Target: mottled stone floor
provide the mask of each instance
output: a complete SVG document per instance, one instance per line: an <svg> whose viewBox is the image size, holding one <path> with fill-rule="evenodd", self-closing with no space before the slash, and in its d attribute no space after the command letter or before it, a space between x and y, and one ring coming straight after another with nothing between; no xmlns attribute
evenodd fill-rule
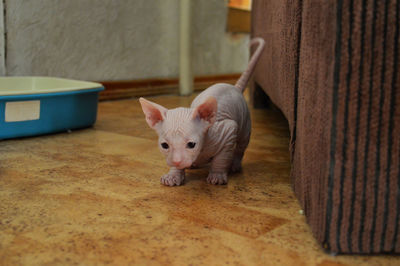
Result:
<svg viewBox="0 0 400 266"><path fill-rule="evenodd" d="M137 99L100 103L97 124L92 128L66 133L14 140L0 141L0 265L69 265L74 264L91 265L95 264L184 265L346 265L399 265L398 257L374 256L330 256L319 247L313 238L291 188L289 173L288 134L287 123L280 113L269 110L252 110L253 132L251 142L244 159L243 172L230 177L229 184L225 186L215 186L206 183L207 170L188 170L186 185L179 187L165 187L159 183L159 178L168 169L156 145L156 134L148 128ZM163 96L152 99L167 107L188 106L192 97Z"/></svg>

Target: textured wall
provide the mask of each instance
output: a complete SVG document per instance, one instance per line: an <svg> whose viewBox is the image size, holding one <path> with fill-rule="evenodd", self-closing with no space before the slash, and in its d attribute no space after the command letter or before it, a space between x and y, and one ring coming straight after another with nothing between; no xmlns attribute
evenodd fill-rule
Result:
<svg viewBox="0 0 400 266"><path fill-rule="evenodd" d="M33 1L13 0L6 0L7 56L6 63L7 75L46 75L93 80L126 80L156 77L177 77L179 69L178 61L179 29L179 0L137 0L133 1L113 0L37 0ZM248 36L233 37L225 32L226 12L225 2L220 0L210 0L206 1L193 1L193 43L194 75L200 75L242 72L248 60Z"/></svg>
<svg viewBox="0 0 400 266"><path fill-rule="evenodd" d="M193 49L194 73L198 75L220 73L229 73L242 72L247 64L249 55L248 42L248 36L244 35L232 35L226 32L226 26L227 14L226 1L214 0L200 1L193 1Z"/></svg>
<svg viewBox="0 0 400 266"><path fill-rule="evenodd" d="M4 27L3 7L3 3L4 2L0 1L0 76L4 76L5 74L5 51L4 40L5 36Z"/></svg>

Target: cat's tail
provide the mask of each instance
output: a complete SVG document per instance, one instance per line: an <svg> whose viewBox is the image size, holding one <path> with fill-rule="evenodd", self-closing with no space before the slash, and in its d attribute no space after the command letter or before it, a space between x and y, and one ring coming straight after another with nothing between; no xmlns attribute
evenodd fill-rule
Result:
<svg viewBox="0 0 400 266"><path fill-rule="evenodd" d="M250 47L258 42L258 46L256 50L252 56L247 67L247 68L240 77L235 86L236 87L242 92L244 91L252 73L253 73L254 69L259 58L263 50L265 45L265 41L261 38L257 37L258 38L253 38L250 42Z"/></svg>

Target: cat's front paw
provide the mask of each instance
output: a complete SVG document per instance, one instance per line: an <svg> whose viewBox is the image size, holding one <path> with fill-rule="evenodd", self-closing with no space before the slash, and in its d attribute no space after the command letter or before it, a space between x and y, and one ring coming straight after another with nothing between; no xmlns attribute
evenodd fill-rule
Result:
<svg viewBox="0 0 400 266"><path fill-rule="evenodd" d="M185 175L181 173L173 172L175 173L169 173L162 176L160 181L161 181L162 184L168 186L179 186L184 183L183 182L185 178Z"/></svg>
<svg viewBox="0 0 400 266"><path fill-rule="evenodd" d="M222 185L227 184L228 180L227 177L227 173L220 173L210 172L207 178L207 182L216 185Z"/></svg>

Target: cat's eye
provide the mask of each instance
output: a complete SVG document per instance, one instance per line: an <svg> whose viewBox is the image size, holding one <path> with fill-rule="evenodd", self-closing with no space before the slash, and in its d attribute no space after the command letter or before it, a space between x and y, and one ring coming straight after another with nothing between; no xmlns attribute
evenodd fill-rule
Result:
<svg viewBox="0 0 400 266"><path fill-rule="evenodd" d="M194 142L188 142L187 144L187 148L192 149L196 146L196 143Z"/></svg>
<svg viewBox="0 0 400 266"><path fill-rule="evenodd" d="M161 143L162 148L164 149L168 149L169 147L169 146L166 142L162 142L164 143Z"/></svg>

